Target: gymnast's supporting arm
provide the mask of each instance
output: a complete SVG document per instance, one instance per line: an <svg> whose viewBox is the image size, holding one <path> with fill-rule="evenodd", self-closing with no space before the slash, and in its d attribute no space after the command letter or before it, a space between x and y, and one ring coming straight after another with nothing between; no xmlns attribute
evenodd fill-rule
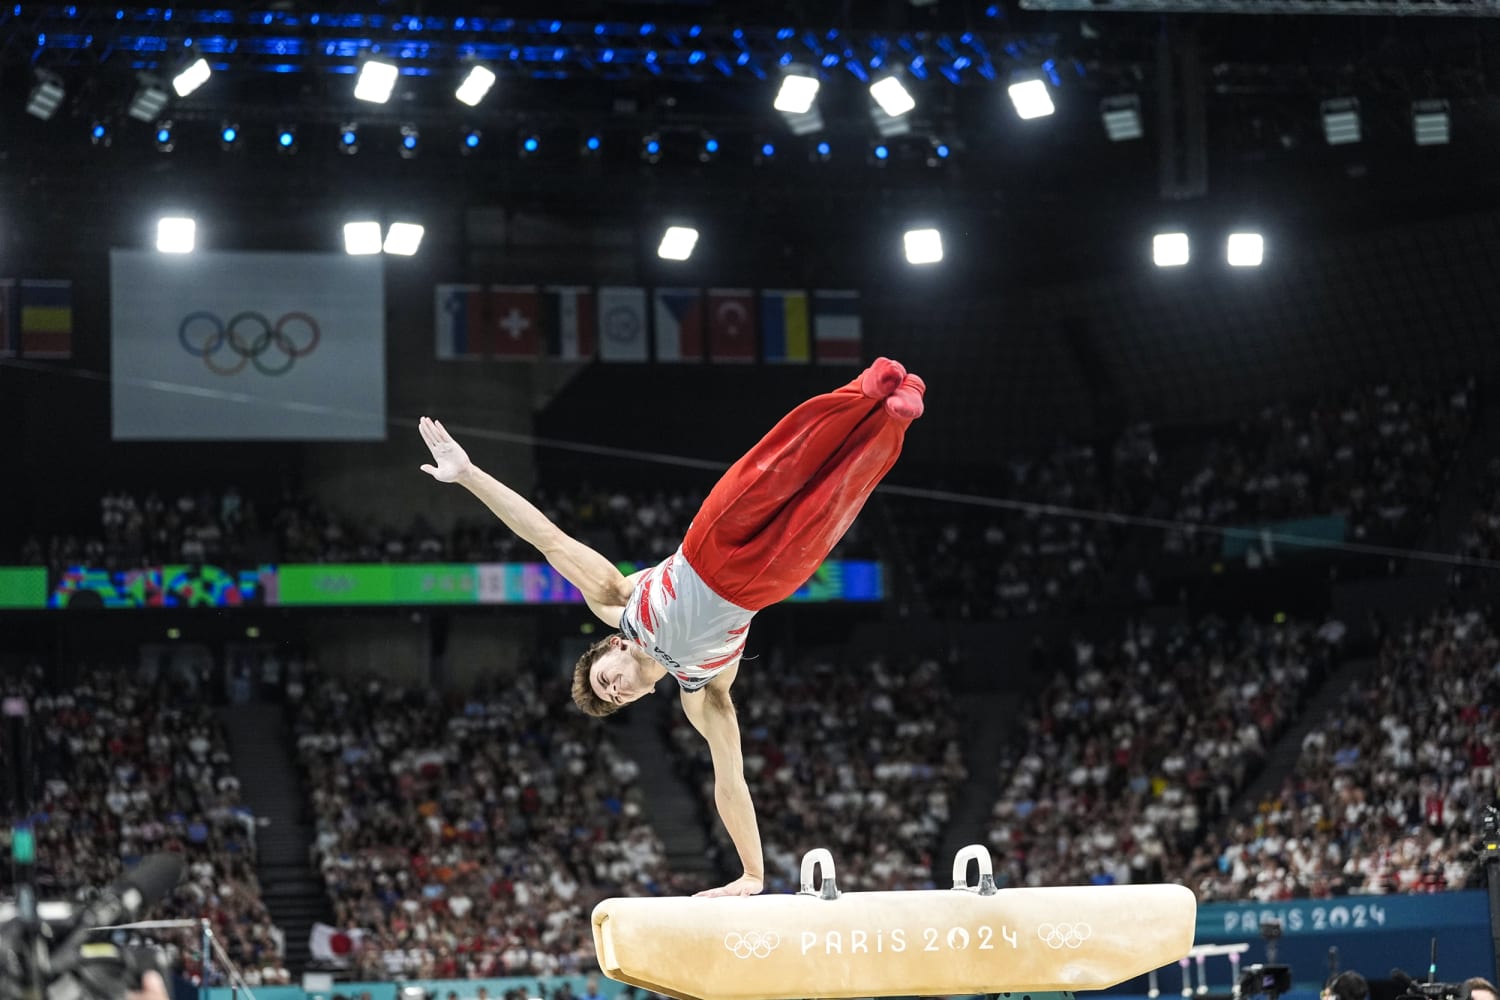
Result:
<svg viewBox="0 0 1500 1000"><path fill-rule="evenodd" d="M482 501L509 529L541 552L558 572L580 590L591 610L611 627L617 627L632 588L626 577L601 554L563 532L527 500L473 464L466 453L439 423L423 416L419 429L437 464L422 466L422 470L441 482L461 484Z"/></svg>
<svg viewBox="0 0 1500 1000"><path fill-rule="evenodd" d="M708 742L714 770L716 804L720 817L738 852L743 868L743 875L725 886L697 893L701 896L742 896L760 894L764 884L764 862L754 806L743 773L743 760L738 720L729 692L737 673L739 661L728 666L703 690L682 694L683 708L689 720Z"/></svg>

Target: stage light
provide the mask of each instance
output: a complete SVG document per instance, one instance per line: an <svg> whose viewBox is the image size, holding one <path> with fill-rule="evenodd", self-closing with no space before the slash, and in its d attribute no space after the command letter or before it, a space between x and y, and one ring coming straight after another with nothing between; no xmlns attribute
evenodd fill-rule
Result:
<svg viewBox="0 0 1500 1000"><path fill-rule="evenodd" d="M372 59L363 63L359 72L354 93L356 99L374 103L386 103L389 99L399 75L399 71L395 64Z"/></svg>
<svg viewBox="0 0 1500 1000"><path fill-rule="evenodd" d="M163 153L171 153L175 147L175 141L173 123L169 120L158 123L155 134L155 142L157 150Z"/></svg>
<svg viewBox="0 0 1500 1000"><path fill-rule="evenodd" d="M711 134L704 133L698 154L698 159L702 162L706 163L716 158L720 150L719 140Z"/></svg>
<svg viewBox="0 0 1500 1000"><path fill-rule="evenodd" d="M456 100L471 107L477 106L491 89L496 79L495 73L486 66L477 64L472 66L455 93Z"/></svg>
<svg viewBox="0 0 1500 1000"><path fill-rule="evenodd" d="M1416 145L1423 146L1448 144L1450 140L1451 122L1448 101L1439 99L1415 101L1412 105L1414 137Z"/></svg>
<svg viewBox="0 0 1500 1000"><path fill-rule="evenodd" d="M1113 142L1129 141L1142 138L1144 134L1139 95L1128 94L1105 98L1100 105L1100 114L1108 138Z"/></svg>
<svg viewBox="0 0 1500 1000"><path fill-rule="evenodd" d="M237 124L230 122L226 122L221 126L220 137L221 148L228 152L236 148L241 138L241 132Z"/></svg>
<svg viewBox="0 0 1500 1000"><path fill-rule="evenodd" d="M40 70L36 74L36 81L29 94L26 109L27 113L41 120L50 120L60 106L65 95L65 89L61 78L49 72Z"/></svg>
<svg viewBox="0 0 1500 1000"><path fill-rule="evenodd" d="M773 160L776 154L776 148L773 142L767 141L762 143L759 149L759 159L762 161L768 161Z"/></svg>
<svg viewBox="0 0 1500 1000"><path fill-rule="evenodd" d="M295 126L283 126L278 130L277 145L278 151L285 155L294 155L298 150L297 130Z"/></svg>
<svg viewBox="0 0 1500 1000"><path fill-rule="evenodd" d="M1046 84L1039 76L1017 77L1009 86L1008 93L1018 116L1024 120L1029 120L1054 114L1055 108Z"/></svg>
<svg viewBox="0 0 1500 1000"><path fill-rule="evenodd" d="M820 141L815 145L811 158L816 162L827 162L831 157L831 147L830 143L826 141Z"/></svg>
<svg viewBox="0 0 1500 1000"><path fill-rule="evenodd" d="M149 123L155 121L163 111L169 99L167 91L153 78L143 74L138 77L139 84L126 111L130 118Z"/></svg>
<svg viewBox="0 0 1500 1000"><path fill-rule="evenodd" d="M159 252L184 254L193 252L195 242L195 220L189 217L163 217L158 220L157 237L157 248Z"/></svg>
<svg viewBox="0 0 1500 1000"><path fill-rule="evenodd" d="M916 105L915 100L903 85L899 78L893 75L889 75L878 80L870 86L869 91L871 96L886 114L892 117L899 117L911 111Z"/></svg>
<svg viewBox="0 0 1500 1000"><path fill-rule="evenodd" d="M522 132L518 138L518 155L524 159L536 154L540 148L540 140L537 134L532 132Z"/></svg>
<svg viewBox="0 0 1500 1000"><path fill-rule="evenodd" d="M946 143L937 139L931 139L927 153L926 164L930 167L938 167L951 157L951 147Z"/></svg>
<svg viewBox="0 0 1500 1000"><path fill-rule="evenodd" d="M420 131L415 125L407 124L401 126L399 148L400 156L404 159L413 159L419 154L419 143Z"/></svg>
<svg viewBox="0 0 1500 1000"><path fill-rule="evenodd" d="M399 222L391 224L383 245L384 253L405 256L412 256L418 251L424 232L424 227L417 224Z"/></svg>
<svg viewBox="0 0 1500 1000"><path fill-rule="evenodd" d="M658 248L658 256L663 259L678 261L685 261L690 258L700 234L692 227L670 226L664 233Z"/></svg>
<svg viewBox="0 0 1500 1000"><path fill-rule="evenodd" d="M642 138L641 158L647 162L654 164L660 161L663 149L662 142L657 134L651 133Z"/></svg>
<svg viewBox="0 0 1500 1000"><path fill-rule="evenodd" d="M1153 260L1157 267L1177 267L1186 265L1190 259L1190 244L1188 235L1180 232L1156 234L1153 239Z"/></svg>
<svg viewBox="0 0 1500 1000"><path fill-rule="evenodd" d="M340 128L338 146L339 151L346 155L353 155L357 153L359 148L358 131L358 124L351 122L344 122Z"/></svg>
<svg viewBox="0 0 1500 1000"><path fill-rule="evenodd" d="M600 155L602 150L602 140L600 136L596 134L589 134L583 140L581 144L580 151L581 155L588 157L596 157Z"/></svg>
<svg viewBox="0 0 1500 1000"><path fill-rule="evenodd" d="M891 152L889 146L883 143L875 143L870 150L870 163L879 167L884 167L890 162Z"/></svg>
<svg viewBox="0 0 1500 1000"><path fill-rule="evenodd" d="M1326 142L1330 145L1339 145L1357 143L1361 140L1361 123L1359 111L1359 101L1355 98L1340 98L1323 101L1320 106Z"/></svg>
<svg viewBox="0 0 1500 1000"><path fill-rule="evenodd" d="M200 57L194 61L173 77L172 82L173 89L179 97L186 97L198 89L211 78L212 72L210 65L205 58Z"/></svg>
<svg viewBox="0 0 1500 1000"><path fill-rule="evenodd" d="M904 235L904 248L907 261L915 265L937 263L943 259L943 250L940 232L934 228L907 231Z"/></svg>
<svg viewBox="0 0 1500 1000"><path fill-rule="evenodd" d="M346 253L352 255L369 255L381 253L382 247L381 224L377 221L355 221L344 223L343 230Z"/></svg>
<svg viewBox="0 0 1500 1000"><path fill-rule="evenodd" d="M1258 233L1243 232L1230 234L1227 241L1227 261L1230 266L1239 267L1257 267L1262 264L1264 251L1263 237Z"/></svg>
<svg viewBox="0 0 1500 1000"><path fill-rule="evenodd" d="M108 147L112 141L112 134L109 126L105 122L96 120L92 124L90 128L90 135L91 141L94 145Z"/></svg>
<svg viewBox="0 0 1500 1000"><path fill-rule="evenodd" d="M820 86L818 78L806 72L788 72L783 78L781 85L773 104L775 110L788 114L804 114L811 110Z"/></svg>
<svg viewBox="0 0 1500 1000"><path fill-rule="evenodd" d="M477 152L481 144L482 138L482 134L480 130L476 129L466 129L463 134L460 144L460 153L466 156Z"/></svg>

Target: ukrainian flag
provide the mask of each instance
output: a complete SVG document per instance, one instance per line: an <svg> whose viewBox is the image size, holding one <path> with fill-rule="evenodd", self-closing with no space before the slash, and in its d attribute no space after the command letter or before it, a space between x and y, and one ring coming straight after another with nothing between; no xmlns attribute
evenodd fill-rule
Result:
<svg viewBox="0 0 1500 1000"><path fill-rule="evenodd" d="M761 294L761 326L764 360L769 363L809 363L811 358L811 345L808 294L800 290L763 290Z"/></svg>
<svg viewBox="0 0 1500 1000"><path fill-rule="evenodd" d="M38 281L24 280L20 288L19 330L22 355L28 357L42 357L65 358L71 356L71 340L73 321L71 281Z"/></svg>

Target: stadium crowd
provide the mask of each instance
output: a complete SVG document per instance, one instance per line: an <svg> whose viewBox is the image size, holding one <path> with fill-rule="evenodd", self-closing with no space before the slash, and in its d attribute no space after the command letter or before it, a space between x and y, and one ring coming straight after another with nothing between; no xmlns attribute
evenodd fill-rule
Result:
<svg viewBox="0 0 1500 1000"><path fill-rule="evenodd" d="M1298 764L1276 793L1259 802L1252 817L1232 825L1223 843L1203 848L1188 869L1188 883L1204 898L1274 900L1345 893L1431 892L1467 886L1479 877L1470 847L1479 830L1479 814L1495 795L1495 757L1500 740L1494 706L1500 701L1500 640L1483 612L1446 609L1426 620L1412 621L1387 639L1374 674L1355 683L1305 738Z"/></svg>
<svg viewBox="0 0 1500 1000"><path fill-rule="evenodd" d="M1034 715L1025 722L1026 744L1001 764L1002 792L993 809L989 841L995 853L997 880L1010 885L1103 884L1169 880L1186 865L1208 822L1228 812L1236 793L1263 763L1266 751L1337 655L1343 631L1341 623L1260 625L1247 621L1235 626L1209 616L1194 623L1160 628L1138 622L1107 643L1074 637L1071 669L1061 670L1039 697Z"/></svg>
<svg viewBox="0 0 1500 1000"><path fill-rule="evenodd" d="M965 772L961 757L958 728L942 667L933 660L896 668L879 660L850 665L817 659L793 668L773 652L769 663L742 670L733 687L741 721L745 776L757 811L766 865L766 892L796 891L802 854L810 845L827 846L839 861L841 886L864 890L932 888L932 860ZM738 864L733 845L715 818L712 763L704 743L677 706L670 724L670 739L681 749L679 768L700 793L705 814L712 822L726 871Z"/></svg>
<svg viewBox="0 0 1500 1000"><path fill-rule="evenodd" d="M137 676L122 668L90 670L78 683L50 689L43 668L33 665L5 676L4 697L25 699L29 709L28 769L23 761L5 760L7 772L24 776L32 791L17 817L29 816L35 835L37 884L41 898L82 898L88 891L106 886L140 858L163 850L183 854L188 868L181 884L153 913L158 919L210 919L217 937L252 985L290 982L282 961L284 942L260 897L255 871L255 819L242 805L221 726L212 709L173 678ZM171 959L190 979L201 980L201 936L195 928L161 932ZM208 983L223 983L223 969L215 962Z"/></svg>
<svg viewBox="0 0 1500 1000"><path fill-rule="evenodd" d="M338 925L364 931L352 968L357 978L419 977L436 978L572 973L592 968L594 957L587 915L605 895L658 893L680 889L663 864L661 845L643 813L635 763L617 749L606 730L572 709L564 689L550 690L523 676L494 692L448 702L429 689L405 689L374 680L359 684L312 677L296 714L297 743L316 820L315 862L326 882Z"/></svg>

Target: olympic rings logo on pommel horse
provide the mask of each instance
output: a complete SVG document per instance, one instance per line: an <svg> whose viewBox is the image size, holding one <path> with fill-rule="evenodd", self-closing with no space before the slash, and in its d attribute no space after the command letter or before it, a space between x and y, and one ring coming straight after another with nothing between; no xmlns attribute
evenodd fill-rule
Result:
<svg viewBox="0 0 1500 1000"><path fill-rule="evenodd" d="M1056 950L1063 948L1076 949L1089 939L1092 933L1090 925L1086 923L1042 923L1037 930L1039 938L1051 949Z"/></svg>
<svg viewBox="0 0 1500 1000"><path fill-rule="evenodd" d="M724 936L724 946L738 958L743 959L768 957L780 944L780 935L774 932L753 931L742 933L731 931Z"/></svg>
<svg viewBox="0 0 1500 1000"><path fill-rule="evenodd" d="M318 322L307 313L296 311L284 314L273 323L262 314L252 311L238 312L226 324L216 313L197 310L185 316L179 323L178 340L187 353L202 358L209 370L221 376L236 375L249 363L264 375L279 376L288 373L298 359L312 354L322 338ZM215 357L226 346L239 357L237 361L227 366L216 364ZM299 322L305 329L306 343L299 345L288 334L288 328ZM286 359L274 365L264 363L261 358L273 345ZM259 327L247 344L241 326Z"/></svg>

